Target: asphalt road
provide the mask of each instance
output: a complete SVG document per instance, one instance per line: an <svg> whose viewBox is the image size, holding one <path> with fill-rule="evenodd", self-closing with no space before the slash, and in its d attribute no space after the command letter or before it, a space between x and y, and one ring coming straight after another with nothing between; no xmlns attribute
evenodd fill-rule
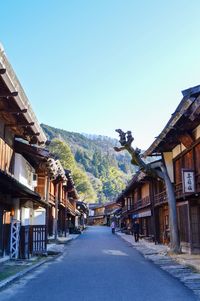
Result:
<svg viewBox="0 0 200 301"><path fill-rule="evenodd" d="M64 255L52 263L45 264L31 275L28 275L6 290L0 293L0 301L42 301L46 300L51 301L63 301L67 300L72 301L101 301L123 301L133 300L136 301L161 301L186 301L197 300L192 291L187 288L180 282L161 269L157 266L147 260L131 246L117 236L111 234L110 229L105 227L90 227L87 231L78 238L67 245Z"/></svg>

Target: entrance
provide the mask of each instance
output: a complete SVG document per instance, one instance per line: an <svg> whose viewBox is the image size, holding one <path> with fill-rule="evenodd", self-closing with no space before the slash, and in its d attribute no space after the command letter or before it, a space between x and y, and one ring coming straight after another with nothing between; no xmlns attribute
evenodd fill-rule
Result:
<svg viewBox="0 0 200 301"><path fill-rule="evenodd" d="M7 211L1 207L0 210L0 256L2 257L6 255L9 255L10 251L10 241L11 219L10 211Z"/></svg>

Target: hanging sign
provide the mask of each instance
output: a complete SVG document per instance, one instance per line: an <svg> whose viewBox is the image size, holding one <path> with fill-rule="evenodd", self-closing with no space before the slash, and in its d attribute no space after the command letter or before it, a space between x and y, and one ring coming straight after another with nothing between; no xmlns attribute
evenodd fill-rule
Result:
<svg viewBox="0 0 200 301"><path fill-rule="evenodd" d="M194 193L195 191L195 179L194 172L193 170L183 169L182 170L182 179L183 179L182 183L183 189L183 193Z"/></svg>

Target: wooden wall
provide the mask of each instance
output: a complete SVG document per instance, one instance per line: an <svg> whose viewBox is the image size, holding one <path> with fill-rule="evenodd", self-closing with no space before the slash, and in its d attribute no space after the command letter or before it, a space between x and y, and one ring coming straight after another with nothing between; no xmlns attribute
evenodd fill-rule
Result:
<svg viewBox="0 0 200 301"><path fill-rule="evenodd" d="M13 150L4 140L0 138L0 169L5 172L8 173L13 173L14 159L14 154Z"/></svg>

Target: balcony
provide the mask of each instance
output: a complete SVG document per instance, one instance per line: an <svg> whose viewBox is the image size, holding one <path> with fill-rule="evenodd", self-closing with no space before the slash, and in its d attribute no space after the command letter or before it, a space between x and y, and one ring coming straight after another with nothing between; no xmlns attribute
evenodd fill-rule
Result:
<svg viewBox="0 0 200 301"><path fill-rule="evenodd" d="M181 182L177 184L175 184L175 194L176 198L180 198L184 196L182 185L182 182Z"/></svg>
<svg viewBox="0 0 200 301"><path fill-rule="evenodd" d="M122 214L124 214L130 211L133 212L135 210L141 209L150 205L151 204L151 200L150 196L146 196L148 197L145 197L135 202L133 203L135 204L129 204L123 207L122 208Z"/></svg>
<svg viewBox="0 0 200 301"><path fill-rule="evenodd" d="M188 193L183 193L183 191L182 182L177 183L179 184L175 184L175 191L176 197L177 199L185 197L187 195L188 197ZM200 174L196 174L195 177L195 193L200 193ZM191 194L193 194L192 192Z"/></svg>
<svg viewBox="0 0 200 301"><path fill-rule="evenodd" d="M66 207L66 199L64 198L63 197L60 201L60 205L63 205L61 206Z"/></svg>
<svg viewBox="0 0 200 301"><path fill-rule="evenodd" d="M165 190L159 193L154 196L154 204L155 206L158 205L165 203L168 201L167 195Z"/></svg>
<svg viewBox="0 0 200 301"><path fill-rule="evenodd" d="M122 207L122 215L126 213L128 211L127 206L123 206L125 207Z"/></svg>
<svg viewBox="0 0 200 301"><path fill-rule="evenodd" d="M68 208L71 213L75 215L75 209L76 209L74 205L73 206L69 200L66 200L66 208Z"/></svg>
<svg viewBox="0 0 200 301"><path fill-rule="evenodd" d="M49 193L49 203L55 204L55 196L51 193Z"/></svg>
<svg viewBox="0 0 200 301"><path fill-rule="evenodd" d="M145 197L141 199L134 203L134 206L133 206L135 210L148 206L152 203L151 202L150 196L146 196L148 197Z"/></svg>

